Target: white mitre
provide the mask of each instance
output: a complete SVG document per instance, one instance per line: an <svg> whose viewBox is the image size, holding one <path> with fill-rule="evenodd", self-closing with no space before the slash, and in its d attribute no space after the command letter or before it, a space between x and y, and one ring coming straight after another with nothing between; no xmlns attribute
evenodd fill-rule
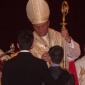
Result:
<svg viewBox="0 0 85 85"><path fill-rule="evenodd" d="M34 24L38 24L43 23L47 21L48 21L49 16L50 12L49 7L46 1L44 0L29 0L27 4L26 9L27 16L33 25Z"/></svg>

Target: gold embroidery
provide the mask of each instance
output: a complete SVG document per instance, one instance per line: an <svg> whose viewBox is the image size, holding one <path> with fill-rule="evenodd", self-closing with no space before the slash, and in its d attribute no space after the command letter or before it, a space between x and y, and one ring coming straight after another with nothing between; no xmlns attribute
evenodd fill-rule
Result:
<svg viewBox="0 0 85 85"><path fill-rule="evenodd" d="M85 72L85 68L84 67L80 67L80 71L79 76L80 76L79 81L80 81L80 85L82 85L82 84L85 79L84 78Z"/></svg>
<svg viewBox="0 0 85 85"><path fill-rule="evenodd" d="M80 74L78 75L83 76L85 73L85 68L83 67L81 67Z"/></svg>

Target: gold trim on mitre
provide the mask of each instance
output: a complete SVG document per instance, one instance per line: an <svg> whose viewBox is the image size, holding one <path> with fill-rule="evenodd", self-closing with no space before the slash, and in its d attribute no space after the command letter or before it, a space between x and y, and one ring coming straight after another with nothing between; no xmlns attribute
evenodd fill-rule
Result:
<svg viewBox="0 0 85 85"><path fill-rule="evenodd" d="M49 7L45 0L29 0L27 4L26 9L27 16L33 25L34 24L38 24L43 23L47 21L48 21L49 16L50 12Z"/></svg>

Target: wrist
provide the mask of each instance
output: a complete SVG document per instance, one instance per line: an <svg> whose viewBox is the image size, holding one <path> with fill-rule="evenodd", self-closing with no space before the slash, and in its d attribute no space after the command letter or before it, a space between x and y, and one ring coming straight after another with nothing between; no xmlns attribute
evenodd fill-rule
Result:
<svg viewBox="0 0 85 85"><path fill-rule="evenodd" d="M71 37L70 36L66 38L65 37L66 42L71 43Z"/></svg>

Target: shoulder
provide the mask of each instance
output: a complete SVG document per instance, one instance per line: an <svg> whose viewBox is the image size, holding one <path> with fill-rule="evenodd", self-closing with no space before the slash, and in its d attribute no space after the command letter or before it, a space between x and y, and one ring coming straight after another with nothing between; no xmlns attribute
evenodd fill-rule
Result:
<svg viewBox="0 0 85 85"><path fill-rule="evenodd" d="M4 66L10 66L15 60L15 58L14 58L7 60L4 64Z"/></svg>
<svg viewBox="0 0 85 85"><path fill-rule="evenodd" d="M85 56L81 57L83 58L78 59L75 63L76 67L78 65L82 65L82 67L85 63Z"/></svg>
<svg viewBox="0 0 85 85"><path fill-rule="evenodd" d="M62 80L63 78L65 82L66 80L66 85L74 85L74 79L73 75L68 72L69 71L64 70L62 76L63 74Z"/></svg>
<svg viewBox="0 0 85 85"><path fill-rule="evenodd" d="M74 81L73 75L68 72L69 71L63 70L62 72L63 78L65 78L68 82L69 80Z"/></svg>
<svg viewBox="0 0 85 85"><path fill-rule="evenodd" d="M76 68L78 77L79 77L81 71L83 70L85 73L85 56L81 57L83 58L78 59L75 63Z"/></svg>
<svg viewBox="0 0 85 85"><path fill-rule="evenodd" d="M51 32L55 33L59 35L61 35L61 33L51 28L49 28L49 32Z"/></svg>
<svg viewBox="0 0 85 85"><path fill-rule="evenodd" d="M62 70L63 77L64 76L68 78L72 76L67 70Z"/></svg>
<svg viewBox="0 0 85 85"><path fill-rule="evenodd" d="M39 71L37 72L40 72L42 74L48 71L48 67L45 61L41 60L43 59L34 58L33 61L33 66L37 68L35 69Z"/></svg>
<svg viewBox="0 0 85 85"><path fill-rule="evenodd" d="M53 36L54 37L59 38L60 37L61 38L62 37L60 32L55 30L51 28L49 28L49 34Z"/></svg>
<svg viewBox="0 0 85 85"><path fill-rule="evenodd" d="M4 73L5 72L6 73L10 73L14 67L13 68L14 64L14 59L11 59L6 61L5 60L2 71Z"/></svg>
<svg viewBox="0 0 85 85"><path fill-rule="evenodd" d="M33 61L37 62L35 63L39 65L41 64L44 64L45 66L46 62L44 60L37 58L33 56Z"/></svg>

